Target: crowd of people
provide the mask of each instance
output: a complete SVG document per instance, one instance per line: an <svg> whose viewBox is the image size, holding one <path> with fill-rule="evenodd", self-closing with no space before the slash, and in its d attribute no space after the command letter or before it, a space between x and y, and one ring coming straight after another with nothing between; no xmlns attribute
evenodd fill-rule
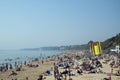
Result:
<svg viewBox="0 0 120 80"><path fill-rule="evenodd" d="M112 54L106 54L109 56L104 55L100 56L85 57L85 54L84 57L86 58L79 58L82 56L84 55L82 55L68 54L67 56L65 55L62 57L58 57L58 63L54 64L54 78L57 80L69 80L67 79L68 77L69 79L70 80L72 80L71 76L76 76L86 74L95 74L99 73L103 74L107 73L102 70L104 62L99 61L101 60L105 60L105 63L110 63L109 66L111 66L111 74L113 75L120 76L120 58L119 60L118 56L110 55ZM119 68L116 73L113 73L112 69L116 67ZM111 77L107 78L102 79L104 80L111 80ZM83 59L83 61L81 62L78 61L80 60Z"/></svg>
<svg viewBox="0 0 120 80"><path fill-rule="evenodd" d="M110 64L108 65L112 68L111 69L110 73L115 76L120 76L120 60L119 56L117 56L113 54L104 54L100 56L89 56L85 54L78 54L71 52L73 53L69 53L60 55L54 57L54 59L52 57L51 60L56 60L55 61L53 68L50 69L52 70L46 70L46 73L45 71L44 76L49 76L54 75L54 79L57 80L72 80L72 77L77 76L81 76L85 74L105 74L105 72L101 69L104 67L103 64ZM21 63L19 66L18 63L15 62L15 64L13 67L12 64L5 64L1 66L0 67L0 72L4 72L8 70L12 70L14 67L16 70L17 71L21 71L23 65L25 66L32 67L39 67L39 65L37 64L28 63L24 62L24 64ZM45 80L46 78L42 76L44 75L39 75L38 79L36 80ZM13 75L17 75L17 72L13 71L12 71L9 76ZM112 80L110 75L108 78L103 78L103 80ZM113 69L116 69L114 68L118 68L116 72L117 73L113 73ZM41 60L41 64L44 64L44 60ZM53 74L50 72L53 71ZM28 79L29 78L25 79L28 80ZM37 58L36 60L38 61Z"/></svg>
<svg viewBox="0 0 120 80"><path fill-rule="evenodd" d="M4 72L8 70L13 68L11 64L9 65L7 62L6 64L2 64L0 67L0 72Z"/></svg>

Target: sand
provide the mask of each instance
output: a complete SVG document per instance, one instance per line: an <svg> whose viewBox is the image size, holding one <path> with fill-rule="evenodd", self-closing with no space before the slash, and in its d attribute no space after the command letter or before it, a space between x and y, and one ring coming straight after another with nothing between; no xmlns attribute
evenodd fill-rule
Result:
<svg viewBox="0 0 120 80"><path fill-rule="evenodd" d="M40 76L39 75L43 73L47 70L51 70L51 67L53 67L54 62L58 62L56 61L50 61L46 62L43 64L39 61L35 62L32 62L32 64L37 64L40 66L35 68L33 67L24 66L22 71L17 71L17 74L19 75L13 76L9 76L9 74L10 74L12 70L7 71L2 73L0 73L0 79L7 80L17 79L18 80L26 80L26 77L28 77L28 80L38 80L36 79ZM111 66L110 68L109 64L103 64L103 68L100 68L105 72L104 74L102 73L90 74L86 74L74 76L72 76L70 77L74 80L101 80L106 77L107 79L108 77L105 73L111 73ZM52 75L50 76L43 76L47 79L44 80L55 80L53 75L53 71L51 71ZM120 76L112 76L112 80L120 80ZM113 73L116 73L116 70L118 70L118 68L114 69L113 68ZM83 61L81 60L77 62L81 63ZM60 69L60 71L63 71L63 69ZM100 61L103 62L103 60ZM68 76L67 79L68 80Z"/></svg>
<svg viewBox="0 0 120 80"><path fill-rule="evenodd" d="M49 61L51 62L46 62L43 64L42 64L39 62L32 62L32 64L37 64L40 66L35 68L33 67L24 66L22 69L22 71L17 71L16 70L17 74L16 76L9 76L9 74L10 74L12 70L7 71L2 73L0 73L0 79L7 80L17 79L18 80L26 80L26 78L27 76L29 80L37 80L37 79L39 76L41 74L47 70L50 70L53 65L54 61ZM14 68L13 70L15 71Z"/></svg>

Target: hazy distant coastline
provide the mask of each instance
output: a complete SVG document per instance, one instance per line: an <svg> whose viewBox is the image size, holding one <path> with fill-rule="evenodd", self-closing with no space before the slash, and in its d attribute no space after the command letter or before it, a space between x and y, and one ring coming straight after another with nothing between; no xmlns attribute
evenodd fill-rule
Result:
<svg viewBox="0 0 120 80"><path fill-rule="evenodd" d="M91 40L89 41L88 42L88 43L80 45L79 44L77 45L70 45L56 46L43 47L33 48L27 48L19 49L17 50L24 51L33 51L46 50L88 50L89 48L89 42L91 41L93 40ZM118 34L101 42L102 48L104 50L110 50L108 49L113 48L117 45L120 45L120 33L118 33ZM0 51L10 51L12 50L8 50L0 49ZM93 41L93 42L94 42L95 41ZM14 48L14 50L15 50L15 49Z"/></svg>
<svg viewBox="0 0 120 80"><path fill-rule="evenodd" d="M32 51L45 50L88 50L89 48L89 44L90 40L88 43L80 45L74 45L60 46L51 46L47 47L33 48L27 48L21 49L19 50L26 51ZM105 40L106 41L101 42L102 46L103 49L106 50L112 48L116 45L120 45L120 33L110 38ZM109 43L109 44L108 45L108 43Z"/></svg>

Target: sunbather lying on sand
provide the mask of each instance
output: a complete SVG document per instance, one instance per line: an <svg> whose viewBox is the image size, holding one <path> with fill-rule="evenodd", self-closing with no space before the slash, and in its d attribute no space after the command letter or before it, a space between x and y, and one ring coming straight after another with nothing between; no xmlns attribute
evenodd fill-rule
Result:
<svg viewBox="0 0 120 80"><path fill-rule="evenodd" d="M107 78L102 79L104 80L111 80L111 77Z"/></svg>
<svg viewBox="0 0 120 80"><path fill-rule="evenodd" d="M12 71L10 75L8 76L17 75L17 73L13 71Z"/></svg>

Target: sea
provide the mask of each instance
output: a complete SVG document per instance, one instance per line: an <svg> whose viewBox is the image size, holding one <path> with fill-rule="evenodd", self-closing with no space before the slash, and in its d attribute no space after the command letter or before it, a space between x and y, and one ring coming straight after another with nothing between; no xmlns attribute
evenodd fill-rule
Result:
<svg viewBox="0 0 120 80"><path fill-rule="evenodd" d="M34 51L30 50L23 50L25 51L19 50L2 50L4 51L0 51L0 65L6 64L6 63L10 64L14 64L16 62L22 62L22 63L26 61L27 62L31 61L37 58L40 59L46 58L51 56L60 54L64 53L64 51L54 50L32 50Z"/></svg>

